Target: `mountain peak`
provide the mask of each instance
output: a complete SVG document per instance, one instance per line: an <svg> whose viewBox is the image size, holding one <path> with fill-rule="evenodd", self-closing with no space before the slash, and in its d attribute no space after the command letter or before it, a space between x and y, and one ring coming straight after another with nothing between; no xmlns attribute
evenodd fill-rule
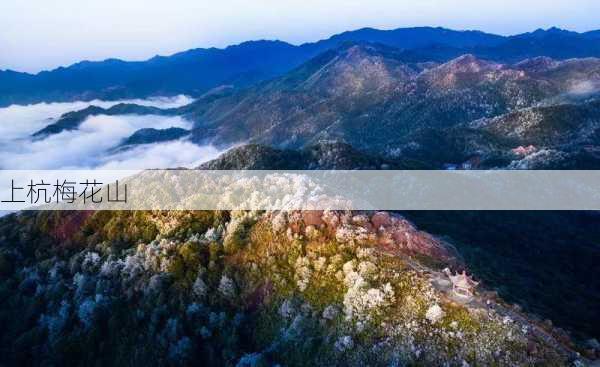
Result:
<svg viewBox="0 0 600 367"><path fill-rule="evenodd" d="M465 54L458 57L453 60L454 62L458 64L473 63L477 63L480 61L475 55L468 53L470 54Z"/></svg>
<svg viewBox="0 0 600 367"><path fill-rule="evenodd" d="M574 32L559 28L555 26L548 28L547 31L549 33L577 33L575 32Z"/></svg>
<svg viewBox="0 0 600 367"><path fill-rule="evenodd" d="M346 42L339 47L315 58L303 67L293 72L283 79L302 89L315 89L328 94L353 95L361 93L366 90L375 91L387 88L398 82L411 80L418 72L417 68L403 62L399 57L398 51L383 45L363 42Z"/></svg>
<svg viewBox="0 0 600 367"><path fill-rule="evenodd" d="M557 61L549 57L543 56L538 56L540 57L535 57L523 60L515 65L517 68L532 72L539 72L547 70L559 64Z"/></svg>
<svg viewBox="0 0 600 367"><path fill-rule="evenodd" d="M466 87L470 87L482 81L489 80L494 80L501 75L504 65L481 59L471 54L465 54L438 66L425 71L422 75L421 79L430 85L445 89L450 89Z"/></svg>
<svg viewBox="0 0 600 367"><path fill-rule="evenodd" d="M527 38L531 37L538 38L545 38L551 36L576 36L580 33L562 29L554 26L547 29L538 28L534 31L529 33L525 33L514 37L521 38Z"/></svg>
<svg viewBox="0 0 600 367"><path fill-rule="evenodd" d="M485 70L492 69L496 69L500 68L500 64L498 64L481 59L472 54L466 54L453 59L440 67L450 72L457 73L477 73Z"/></svg>

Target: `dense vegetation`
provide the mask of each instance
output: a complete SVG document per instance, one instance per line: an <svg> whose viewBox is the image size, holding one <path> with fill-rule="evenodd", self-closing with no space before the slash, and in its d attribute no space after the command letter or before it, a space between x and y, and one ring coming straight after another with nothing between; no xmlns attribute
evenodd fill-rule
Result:
<svg viewBox="0 0 600 367"><path fill-rule="evenodd" d="M463 265L450 246L418 230L400 217L378 214L323 213L189 212L56 212L13 215L0 221L1 268L0 299L1 364L14 365L96 365L100 364L139 365L317 365L429 365L448 364L502 365L563 364L574 356L570 350L574 347L565 335L547 325L538 325L482 288L471 302L461 302L438 285L443 283L441 268L447 266L458 269Z"/></svg>

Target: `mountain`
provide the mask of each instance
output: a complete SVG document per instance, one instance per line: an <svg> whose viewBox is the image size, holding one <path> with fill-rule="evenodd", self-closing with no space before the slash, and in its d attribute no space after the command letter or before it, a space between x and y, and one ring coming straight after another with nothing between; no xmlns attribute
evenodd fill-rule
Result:
<svg viewBox="0 0 600 367"><path fill-rule="evenodd" d="M575 105L564 104L555 106L537 107L516 111L502 116L474 122L471 126L482 129L496 135L502 136L513 140L520 145L530 145L546 147L564 145L592 145L600 142L600 100L595 100L591 102Z"/></svg>
<svg viewBox="0 0 600 367"><path fill-rule="evenodd" d="M334 48L345 42L365 42L378 43L389 46L402 49L417 49L427 47L436 44L442 44L448 47L461 48L465 48L477 46L493 46L501 44L505 37L478 31L457 31L439 27L435 28L431 27L416 27L414 28L402 28L390 30L381 30L370 28L364 28L335 35L328 39L316 42L317 47L322 50ZM307 47L311 44L307 44L303 47Z"/></svg>
<svg viewBox="0 0 600 367"><path fill-rule="evenodd" d="M353 113L370 110L376 111L396 88L400 94L402 86L410 87L409 83L424 66L416 64L406 65L399 59L395 49L365 45L349 45L335 50L327 51L282 77L216 101L208 108L201 104L202 112L190 115L195 122L194 138L198 141L207 140L225 144L248 140L284 147L296 147L320 140L335 140L344 136L327 133L335 127L328 127L333 123L340 125L344 116L355 117ZM335 130L339 132L345 127L340 126ZM360 146L352 141L346 140L350 144Z"/></svg>
<svg viewBox="0 0 600 367"><path fill-rule="evenodd" d="M477 268L477 274L496 287L503 296L517 302L538 315L545 315L560 325L592 335L597 335L599 324L595 317L595 310L600 304L600 281L588 281L587 269L593 269L600 256L600 250L597 245L600 235L600 231L597 227L598 214L593 212L486 211L417 211L401 213L424 230L449 239L466 258L467 262ZM340 150L324 144L317 151L331 151L325 156L336 157L333 162L339 162L342 156L344 164L331 164L331 160L313 159L305 160L306 151L282 151L260 146L244 146L233 149L215 160L206 163L198 168L223 170L256 169L264 170L277 169L296 170L319 169L398 169L388 161L384 167L365 161L366 155L353 150L352 154L343 153L350 150L347 146ZM430 147L437 150L437 142L431 142ZM566 267L573 269L563 272L555 271ZM461 138L469 141L469 134ZM448 146L443 144L440 150L445 150ZM564 313L566 308L575 313ZM565 303L556 301L564 298ZM579 244L572 244L575 238ZM570 302L576 298L579 302ZM596 162L596 170L600 165Z"/></svg>
<svg viewBox="0 0 600 367"><path fill-rule="evenodd" d="M200 357L204 365L246 365L255 360L265 364L388 365L392 362L429 365L449 364L550 365L567 366L599 358L600 352L592 340L581 341L597 334L598 280L589 277L599 258L597 213L425 212L410 213L310 211L302 212L154 211L21 212L0 219L0 340L0 363L8 365L37 364L81 364L95 362L104 364L193 365ZM363 153L341 143L324 143L298 151L282 150L254 145L232 149L217 160L202 165L202 169L257 169L386 168L394 162ZM466 298L454 292L450 275L463 271L479 283Z"/></svg>
<svg viewBox="0 0 600 367"><path fill-rule="evenodd" d="M583 357L584 344L578 344L564 331L504 301L483 283L474 286L471 270L459 277L469 294L461 297L453 288L451 275L468 269L451 243L422 231L404 217L395 213L317 211L295 212L160 211L68 212L17 213L0 219L0 351L2 365L87 365L197 365L199 360L205 366L299 365L450 365L570 365L573 360L584 363L595 357L595 350Z"/></svg>
<svg viewBox="0 0 600 367"><path fill-rule="evenodd" d="M121 143L121 146L126 146L156 143L177 140L189 135L190 131L182 128L170 127L172 128L161 129L147 128L139 129Z"/></svg>
<svg viewBox="0 0 600 367"><path fill-rule="evenodd" d="M520 146L536 145L540 149L566 149L555 139L544 144L540 141L517 139L511 133L513 125L501 131L483 127L483 122L492 119L518 119L524 123L533 124L530 117L542 111L554 117L542 135L550 140L550 134L567 137L582 136L584 129L580 126L590 126L597 114L593 102L600 90L600 59L593 58L557 60L546 57L526 59L514 64L504 64L479 58L471 54L463 55L444 63L415 61L402 50L377 44L347 43L337 48L326 51L282 76L242 89L218 88L206 93L189 105L167 110L121 103L109 109L93 107L65 114L60 119L34 134L38 138L67 129L74 129L90 115L143 114L178 115L192 121L191 140L199 144L212 144L223 147L239 144L254 143L282 149L310 147L321 142L339 141L376 156L405 157L421 161L431 167L440 167L447 163L459 164L475 156L489 158L495 164L510 164L516 157L512 151ZM585 124L572 119L581 116L574 111L584 111L589 121ZM586 144L573 140L570 148L596 144L588 138Z"/></svg>
<svg viewBox="0 0 600 367"><path fill-rule="evenodd" d="M590 31L583 33L584 37L588 38L589 39L600 39L600 30L596 30L594 31Z"/></svg>
<svg viewBox="0 0 600 367"><path fill-rule="evenodd" d="M484 118L489 118L536 105L559 97L564 99L600 84L600 59L589 59L543 62L539 59L527 60L517 64L502 64L468 55L464 55L443 64L407 61L402 50L372 44L347 44L339 48L327 51L281 77L209 102L199 101L179 110L194 122L193 140L204 143L229 144L247 141L280 147L301 147L323 140L341 140L353 146L380 153L391 153L420 130L431 128L446 128Z"/></svg>
<svg viewBox="0 0 600 367"><path fill-rule="evenodd" d="M33 75L11 71L0 71L0 106L47 101L63 101L101 99L143 98L148 96L186 94L197 96L215 87L228 84L243 87L281 75L321 53L338 47L344 42L363 42L378 43L404 50L407 58L412 57L421 61L444 61L468 53L502 62L513 62L527 57L540 56L550 56L559 59L600 56L600 39L594 36L593 32L582 34L551 29L510 37L499 36L476 31L456 31L442 28L421 27L390 30L379 30L368 28L342 33L320 41L296 46L280 41L251 41L221 49L194 49L167 56L157 56L145 61L130 62L114 59L93 62L85 61Z"/></svg>
<svg viewBox="0 0 600 367"><path fill-rule="evenodd" d="M485 46L478 46L474 48L476 54L482 57L484 57L511 62L515 62L527 58L539 56L545 56L557 59L596 57L600 56L600 39L593 37L593 33L587 35L555 28L551 28L547 30L540 29L530 33L509 37L505 42L491 47Z"/></svg>
<svg viewBox="0 0 600 367"><path fill-rule="evenodd" d="M43 138L49 135L56 134L66 130L76 130L88 117L96 115L148 115L169 116L173 115L195 113L190 110L190 106L185 106L178 108L163 109L151 106L147 106L130 103L120 103L108 108L104 108L92 105L86 108L77 111L73 111L63 114L56 120L38 131L33 133L31 137L38 138ZM194 104L197 113L200 108L197 106L204 105L208 105L218 99L231 95L233 91L232 87L224 86L225 87L214 88L197 98Z"/></svg>
<svg viewBox="0 0 600 367"><path fill-rule="evenodd" d="M106 109L101 107L94 106L90 106L81 110L66 113L60 116L58 120L33 133L32 137L39 139L68 130L76 130L88 117L96 115L125 115L129 114L138 115L165 115L174 114L174 110L162 109L150 106L145 106L121 103Z"/></svg>
<svg viewBox="0 0 600 367"><path fill-rule="evenodd" d="M426 165L415 160L403 159L389 159L372 155L355 149L347 144L336 142L321 142L315 145L307 147L301 150L279 149L266 146L251 144L233 148L214 160L202 164L198 169L213 170L279 170L338 169L342 170L365 169L428 169Z"/></svg>
<svg viewBox="0 0 600 367"><path fill-rule="evenodd" d="M504 64L467 54L443 63L416 61L402 50L378 44L362 43L346 43L338 48L326 51L279 77L242 89L228 87L212 89L187 106L167 110L121 103L109 109L93 107L65 114L59 119L33 135L38 138L67 129L74 129L90 115L140 114L179 115L194 123L189 138L197 144L212 144L222 147L250 143L282 149L300 149L331 141L342 142L374 156L401 157L422 162L429 167L441 167L447 164L461 164L475 157L483 167L507 166L512 162L535 157L548 164L557 164L559 159L590 167L598 163L590 146L595 146L595 135L589 131L598 115L594 102L600 90L600 59L592 58L557 60L546 57L535 57L512 64ZM483 127L493 119L500 121L516 120L531 127L538 123L531 119L543 115L546 126L538 135L539 140L517 139L513 132L519 127L506 121L504 130ZM521 156L513 151L535 144L537 156Z"/></svg>
<svg viewBox="0 0 600 367"><path fill-rule="evenodd" d="M31 137L39 138L43 138L49 135L56 134L65 131L77 129L82 122L88 117L106 112L105 109L95 106L90 106L86 108L78 111L74 111L63 114L58 120L33 133Z"/></svg>
<svg viewBox="0 0 600 367"><path fill-rule="evenodd" d="M352 366L427 365L571 366L594 365L600 358L599 332L600 278L595 276L600 258L600 232L597 212L498 212L220 211L67 211L14 213L0 218L0 365L205 365L210 366L327 365ZM189 92L197 97L192 104L170 110L123 103L110 108L92 107L67 113L34 135L35 139L79 127L89 116L126 114L179 116L193 123L192 131L176 128L138 130L112 150L188 137L191 142L229 148L222 156L198 166L199 170L264 169L600 169L600 59L594 57L597 36L552 29L508 37L431 28L385 31L363 29L302 46L266 41L247 43L222 50L196 50L134 64L116 60L80 64L35 76L3 71L0 77L3 101L82 98L132 96ZM306 181L278 176L303 192L313 191ZM12 94L10 82L18 86L20 95Z"/></svg>
<svg viewBox="0 0 600 367"><path fill-rule="evenodd" d="M469 161L477 161L477 168L566 169L599 169L600 162L600 100L593 100L589 102L574 104L563 104L525 108L494 117L482 119L448 128L427 128L409 135L408 141L398 148L404 157L421 161L428 165L440 168L445 164L452 164L458 166Z"/></svg>
<svg viewBox="0 0 600 367"><path fill-rule="evenodd" d="M7 105L13 103L33 103L43 101L60 101L102 99L108 100L153 96L167 96L181 94L187 94L197 96L217 86L228 84L243 86L253 82L271 77L292 67L306 59L306 51L283 42L271 41L257 41L244 43L224 49L193 49L166 57L158 56L142 62L129 62L113 59L95 62L84 61L65 68L61 68L32 75L7 71L0 72L0 105Z"/></svg>

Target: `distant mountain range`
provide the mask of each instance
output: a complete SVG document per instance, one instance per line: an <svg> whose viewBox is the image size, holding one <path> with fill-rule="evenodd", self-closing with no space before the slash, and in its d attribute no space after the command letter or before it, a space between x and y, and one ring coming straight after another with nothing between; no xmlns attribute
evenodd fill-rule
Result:
<svg viewBox="0 0 600 367"><path fill-rule="evenodd" d="M218 88L197 98L193 103L179 108L165 109L128 104L119 104L107 109L93 106L69 113L32 135L37 139L66 130L75 130L88 116L129 114L181 116L194 124L191 131L175 135L153 130L144 131L142 140L137 136L130 138L135 142L150 143L185 137L196 143L228 147L237 144L252 143L280 149L295 150L309 149L323 142L342 142L363 152L393 161L396 166L406 167L405 162L396 162L397 158L420 161L424 167L441 168L447 163L459 164L475 157L482 167L503 167L537 152L533 160L525 161L526 167L552 167L565 158L581 168L600 166L600 149L595 149L600 133L600 58L559 60L544 56L526 59L516 63L499 63L467 54L443 63L432 61L417 61L400 49L373 43L347 42L336 48L328 50L278 77L243 88ZM568 168L562 163L557 167Z"/></svg>
<svg viewBox="0 0 600 367"><path fill-rule="evenodd" d="M510 63L537 56L547 56L558 60L571 58L600 57L600 31L577 33L554 28L508 37L473 31L457 31L441 28L421 27L390 30L379 30L368 28L342 33L320 41L296 46L280 41L252 41L221 49L193 49L165 57L157 56L146 61L130 62L114 59L95 62L85 61L50 71L44 71L34 75L12 71L0 71L0 106L29 103L56 101L89 100L97 98L110 99L187 94L197 97L213 88L224 85L243 87L284 74L323 52L336 48L346 42L361 42L376 43L399 49L404 59L415 62L430 61L444 62L463 54L472 54L478 57L499 62Z"/></svg>

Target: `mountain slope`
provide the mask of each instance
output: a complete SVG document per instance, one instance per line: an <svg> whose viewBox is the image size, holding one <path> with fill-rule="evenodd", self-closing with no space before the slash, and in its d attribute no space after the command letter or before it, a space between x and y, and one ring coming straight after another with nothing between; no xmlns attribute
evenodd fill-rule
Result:
<svg viewBox="0 0 600 367"><path fill-rule="evenodd" d="M249 141L280 147L300 147L324 140L341 140L361 149L389 152L405 142L408 136L424 128L444 128L529 107L560 96L561 98L576 93L581 85L593 86L600 83L600 59L552 61L551 65L536 66L540 61L533 60L513 65L500 64L480 59L472 55L465 55L443 64L406 61L401 50L373 44L348 44L338 49L327 51L283 76L209 103L188 106L186 115L195 122L194 141L227 144Z"/></svg>
<svg viewBox="0 0 600 367"><path fill-rule="evenodd" d="M108 108L97 107L93 105L81 110L69 112L61 115L59 119L32 134L33 138L42 139L47 136L70 130L76 130L88 117L96 115L125 115L129 114L138 115L168 115L175 114L175 109L162 109L155 107L138 105L134 104L121 103Z"/></svg>
<svg viewBox="0 0 600 367"><path fill-rule="evenodd" d="M600 237L600 231L597 227L598 214L593 212L538 212L532 211L514 212L490 211L485 213L473 211L416 211L401 213L418 224L421 228L450 240L466 258L466 263L477 268L476 274L495 286L503 297L516 301L539 316L548 318L582 336L598 336L600 325L594 316L600 302L600 281L588 280L588 274L600 259L600 248L597 244ZM299 159L304 153L300 151L289 151L283 152L264 147L247 146L237 148L215 160L202 165L201 169L373 169L361 163L366 161L353 155L331 152L329 156L346 157L344 165L333 165ZM567 269L569 271L559 272L555 269ZM329 148L325 144L320 150ZM564 302L556 301L563 298Z"/></svg>
<svg viewBox="0 0 600 367"><path fill-rule="evenodd" d="M600 56L600 43L598 39L587 35L555 28L551 28L547 30L539 29L533 32L510 37L504 42L498 45L490 47L482 46L478 46L474 48L476 53L482 57L486 57L496 59L502 59L506 61L518 61L527 58L539 56L546 56L557 59L596 57Z"/></svg>
<svg viewBox="0 0 600 367"><path fill-rule="evenodd" d="M419 160L440 168L446 163L459 164L473 159L477 161L477 168L489 168L572 169L598 169L600 165L600 101L594 99L588 102L531 107L518 110L490 118L486 118L444 129L428 128L409 135L407 142L400 147L399 151L402 156Z"/></svg>
<svg viewBox="0 0 600 367"><path fill-rule="evenodd" d="M161 129L147 128L139 129L121 143L121 147L126 146L164 142L180 139L190 134L188 130L182 128L170 127L172 128Z"/></svg>
<svg viewBox="0 0 600 367"><path fill-rule="evenodd" d="M320 170L331 169L349 170L360 169L425 169L430 168L419 161L407 159L388 159L368 154L355 149L346 144L333 142L323 142L300 150L284 150L258 145L245 145L231 149L216 159L203 164L197 169L220 170L303 170L316 169Z"/></svg>
<svg viewBox="0 0 600 367"><path fill-rule="evenodd" d="M497 135L513 139L521 145L533 145L545 147L564 145L587 145L600 143L600 101L596 100L591 102L578 105L561 105L542 107L535 107L514 112L495 118L478 121L471 124L472 127L483 129Z"/></svg>
<svg viewBox="0 0 600 367"><path fill-rule="evenodd" d="M92 364L197 365L200 359L202 365L387 365L391 364L456 365L566 365L577 357L569 335L510 306L481 284L469 298L458 298L443 268L465 269L451 244L419 230L400 215L387 213L293 212L120 212L48 212L13 215L0 220L0 295L0 319L5 327L0 329L0 363L8 365L37 364Z"/></svg>
<svg viewBox="0 0 600 367"><path fill-rule="evenodd" d="M553 149L553 159L580 150L586 166L594 165L594 155L584 150L584 145L595 145L593 131L585 132L584 124L591 129L596 115L594 101L600 89L600 59L591 58L560 61L544 57L527 59L515 64L501 64L466 54L442 64L431 62L415 62L401 50L381 45L347 43L337 49L326 51L282 76L246 89L218 88L205 94L189 105L170 110L123 104L107 109L92 107L63 115L60 119L33 135L39 138L66 129L75 129L91 114L145 114L178 115L193 122L191 140L199 144L213 144L224 147L251 142L277 148L302 148L329 141L343 142L374 155L404 157L426 162L426 166L441 167L446 163L459 164L476 156L495 167L507 165L520 156L512 150L535 145L537 150ZM527 124L534 124L533 115L547 112L547 128L538 134L540 139L554 139L545 142L517 138L512 132L519 126L507 124L503 130L483 128L484 121L515 119ZM576 119L585 115L588 121L584 123ZM587 139L572 140L587 134ZM572 139L570 148L564 145Z"/></svg>

